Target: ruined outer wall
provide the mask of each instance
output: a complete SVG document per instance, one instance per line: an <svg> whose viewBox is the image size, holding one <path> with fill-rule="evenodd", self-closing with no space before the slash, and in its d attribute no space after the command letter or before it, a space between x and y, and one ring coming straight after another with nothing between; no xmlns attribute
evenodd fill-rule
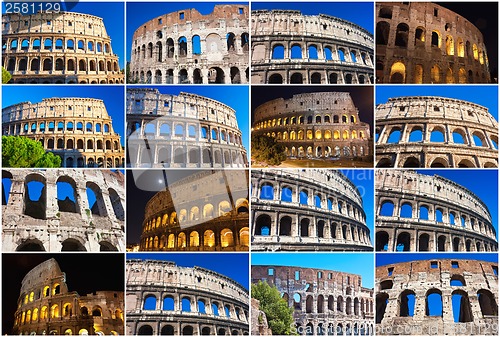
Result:
<svg viewBox="0 0 500 337"><path fill-rule="evenodd" d="M124 83L124 76L120 71L118 64L118 56L112 53L111 40L106 31L102 18L86 14L66 12L54 13L39 12L31 15L9 14L2 14L2 44L7 47L2 50L3 66L13 75L12 82L18 83Z"/></svg>
<svg viewBox="0 0 500 337"><path fill-rule="evenodd" d="M487 53L482 34L471 22L454 12L438 5L428 2L409 2L405 3L391 2L376 2L377 23L376 34L377 83L490 83L490 78Z"/></svg>
<svg viewBox="0 0 500 337"><path fill-rule="evenodd" d="M439 259L416 261L384 265L376 268L376 312L377 332L382 335L407 334L418 335L427 335L431 330L434 335L496 335L493 329L486 326L497 326L498 322L498 263L473 260L461 260ZM430 316L426 308L428 300L427 296L432 293L441 294L442 304L442 316ZM462 295L461 305L460 322L454 322L452 295ZM414 315L410 317L401 307L406 307L404 296L410 294L415 296ZM451 285L451 280L460 280L464 286ZM436 267L430 266L432 261ZM454 268L452 262L456 263Z"/></svg>
<svg viewBox="0 0 500 337"><path fill-rule="evenodd" d="M303 15L300 11L290 10L257 10L252 12L252 83L297 83L336 84L373 83L373 35L360 26L341 19L322 14L316 15ZM284 48L284 59L273 58L273 50L277 45ZM300 46L302 58L292 58L291 52L292 46ZM310 54L309 49L313 45L318 56ZM339 52L343 52L344 60L340 59ZM326 54L328 49L329 55L328 60Z"/></svg>
<svg viewBox="0 0 500 337"><path fill-rule="evenodd" d="M127 314L126 335L134 335L147 326L153 329L153 335L166 334L165 331L170 331L172 335L181 335L191 328L194 335L209 334L227 334L238 335L249 334L249 314L248 291L239 284L225 276L200 267L188 268L178 266L173 262L146 260L127 260L126 267L126 300ZM153 296L156 301L156 306L154 310L144 309L144 302L146 298ZM174 305L174 310L166 309L163 304L166 297L173 299ZM190 311L182 311L182 300L187 298L190 302ZM204 301L205 313L199 311L199 301ZM226 317L225 308L229 308L230 317ZM164 319L166 314L170 318L167 323ZM217 307L218 313L214 312L213 305Z"/></svg>
<svg viewBox="0 0 500 337"><path fill-rule="evenodd" d="M314 169L306 170L288 170L267 169L263 170L252 170L252 248L254 250L373 250L370 240L370 231L366 224L366 218L360 193L352 182L340 172L333 170ZM300 194L304 190L307 194L307 205L300 203ZM285 189L290 190L289 201L283 199ZM316 205L316 196L320 196L320 206ZM263 233L264 227L269 230L268 236ZM263 187L272 188L272 192L263 189Z"/></svg>
<svg viewBox="0 0 500 337"><path fill-rule="evenodd" d="M382 251L387 244L387 251L395 251L399 242L405 245L404 251L497 251L498 244L490 213L486 204L472 192L450 180L437 176L430 176L417 173L413 171L393 170L376 170L375 175L376 205L376 251ZM381 215L383 203L393 203L393 215ZM412 210L411 217L400 216L403 205L410 205ZM441 222L436 215L438 209L442 214ZM421 207L427 208L427 217L425 217Z"/></svg>
<svg viewBox="0 0 500 337"><path fill-rule="evenodd" d="M288 157L314 157L318 158L335 157L368 157L372 151L372 146L369 140L371 136L369 125L359 120L359 113L349 93L341 92L321 92L319 93L307 93L294 95L291 99L280 98L265 103L257 107L254 112L253 125L253 132L258 135L263 134L274 138L284 146Z"/></svg>
<svg viewBox="0 0 500 337"><path fill-rule="evenodd" d="M377 167L498 167L498 123L485 107L466 101L449 98L429 96L393 97L386 103L378 105L376 109L376 120L378 139L376 143ZM422 132L422 141L410 141L410 133L418 130ZM431 141L432 131L439 131L443 136L444 142ZM401 131L400 141L388 143L391 132ZM454 142L454 132L462 137L463 144ZM480 138L481 144L477 143L473 136Z"/></svg>
<svg viewBox="0 0 500 337"><path fill-rule="evenodd" d="M42 144L45 150L50 151L62 158L61 167L99 167L114 168L124 166L124 151L120 142L120 135L114 132L111 119L102 100L90 98L45 98L40 102L36 103L26 102L19 103L2 109L2 135L22 136L38 141Z"/></svg>
<svg viewBox="0 0 500 337"><path fill-rule="evenodd" d="M361 334L373 334L373 317L374 313L373 290L362 287L362 280L359 275L330 270L307 268L266 265L262 266L252 265L251 275L253 284L263 280L271 286L275 286L290 306L294 308L294 319L298 329L317 329L322 326L325 335L327 329L334 334L340 326L341 333L356 330ZM297 302L294 298L295 293L301 299Z"/></svg>
<svg viewBox="0 0 500 337"><path fill-rule="evenodd" d="M128 150L131 166L136 167L146 166L161 167L244 167L248 166L246 150L243 146L242 139L242 134L238 127L235 110L228 106L215 100L194 94L182 92L178 95L161 94L157 89L127 89L127 124ZM145 145L144 139L148 139L148 146Z"/></svg>

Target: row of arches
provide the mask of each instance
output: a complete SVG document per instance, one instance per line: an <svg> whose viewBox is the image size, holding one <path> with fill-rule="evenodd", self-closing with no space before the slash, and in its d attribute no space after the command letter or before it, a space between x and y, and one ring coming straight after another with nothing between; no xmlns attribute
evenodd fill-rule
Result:
<svg viewBox="0 0 500 337"><path fill-rule="evenodd" d="M285 83L296 84L302 84L305 82L312 84L373 84L374 82L373 75L365 74L358 74L347 71L332 71L328 70L324 71L319 71L309 70L309 73L304 76L304 74L299 72L288 73L284 76L283 72L280 73L272 71L266 74L266 83L271 84L281 84ZM258 74L256 75L252 75L252 83L258 83L262 81L262 77ZM257 71L253 71L253 74L257 73Z"/></svg>
<svg viewBox="0 0 500 337"><path fill-rule="evenodd" d="M161 327L160 331L155 331L151 325L147 324L142 324L137 330L134 334L141 335L198 335L248 335L248 331L243 331L240 329L231 328L226 326L223 327L219 326L204 326L202 323L199 327L199 329L195 329L196 325L186 324L182 323L179 331L175 326L170 324L166 324Z"/></svg>
<svg viewBox="0 0 500 337"><path fill-rule="evenodd" d="M254 126L260 129L273 128L278 126L297 125L311 124L315 125L322 124L355 124L359 123L357 114L317 114L315 115L306 115L308 116L301 115L289 117L277 118L270 119L266 121L261 121L254 124Z"/></svg>
<svg viewBox="0 0 500 337"><path fill-rule="evenodd" d="M65 73L65 74L85 72L106 73L111 72L115 73L120 71L117 60L109 60L82 58L60 57L58 58L50 56L34 57L20 57L7 57L5 63L7 71L12 73L23 72L35 72L37 73L41 71L46 72L56 72L60 71Z"/></svg>
<svg viewBox="0 0 500 337"><path fill-rule="evenodd" d="M30 76L26 80L24 76L14 76L9 83L24 84L65 84L63 83L70 84L123 84L124 82L123 75L117 73L117 75L111 76L108 74L105 78L101 75L97 78L93 78L96 76L82 76L81 74L73 76L69 75L62 75L64 76L54 75L49 78L45 77L36 78L38 76Z"/></svg>
<svg viewBox="0 0 500 337"><path fill-rule="evenodd" d="M354 145L350 147L346 145L342 147L338 145L334 147L328 146L317 146L315 147L309 146L305 148L302 146L297 147L293 146L291 148L285 147L284 153L287 157L296 158L337 158L344 157L348 158L355 157L362 157L368 155L365 151L365 146L359 146L359 148Z"/></svg>
<svg viewBox="0 0 500 337"><path fill-rule="evenodd" d="M67 133L70 132L80 132L85 133L89 132L94 134L97 133L114 133L110 123L92 122L76 122L70 121L66 122L62 121L44 121L36 120L38 121L28 122L11 123L3 127L5 133L17 135L22 135L32 133L61 132Z"/></svg>
<svg viewBox="0 0 500 337"><path fill-rule="evenodd" d="M85 244L81 238L67 238L61 242L61 246L60 251L87 251ZM15 251L46 251L45 247L42 241L37 239L31 238L21 242L16 248ZM102 240L98 242L99 248L98 250L102 252L105 251L119 251L117 245L106 240Z"/></svg>
<svg viewBox="0 0 500 337"><path fill-rule="evenodd" d="M452 159L448 159L448 157L437 155L431 156L426 160L420 159L420 156L414 155L408 155L400 159L398 163L395 162L396 155L394 154L390 156L386 155L377 155L377 162L376 167L380 168L387 167L410 167L416 168L419 167L437 167L444 168L451 167L472 168L477 167L492 168L497 167L496 158L485 158L482 162L476 163L480 158L474 156L470 159L466 159L458 158L458 160Z"/></svg>
<svg viewBox="0 0 500 337"><path fill-rule="evenodd" d="M176 69L170 68L166 70L156 69L158 70L139 70L131 72L132 82L147 84L163 84L210 84L214 83L219 84L239 84L248 82L249 74L248 66L244 71L235 66L230 67L225 70L220 67L214 66L204 70L196 67L195 69L181 67L180 69Z"/></svg>
<svg viewBox="0 0 500 337"><path fill-rule="evenodd" d="M110 43L93 40L84 39L60 38L42 38L20 37L18 38L4 39L2 49L4 51L8 50L16 52L22 51L27 52L46 50L66 53L70 51L79 52L85 52L86 54L95 53L112 54Z"/></svg>
<svg viewBox="0 0 500 337"><path fill-rule="evenodd" d="M358 139L362 140L366 140L365 129L359 130L361 129L337 130L329 130L319 129L313 130L309 129L307 130L289 131L267 133L268 136L275 138L278 140L309 140L318 141L322 140L326 141L335 140L354 140Z"/></svg>
<svg viewBox="0 0 500 337"><path fill-rule="evenodd" d="M96 150L115 151L121 152L121 146L117 140L113 141L109 140L94 139L96 138L86 140L82 139L77 139L75 144L75 139L71 138L55 138L39 138L38 140L42 145L46 149L52 150L56 149L71 150L81 150L85 152L90 151Z"/></svg>
<svg viewBox="0 0 500 337"><path fill-rule="evenodd" d="M321 294L317 295L306 295L304 296L299 293L294 293L292 298L294 310L298 310L307 313L328 313L333 312L342 313L348 316L363 316L373 314L373 300L369 299L347 296L337 295L339 296L330 295L326 296ZM290 299L288 293L284 293L282 296L288 303Z"/></svg>
<svg viewBox="0 0 500 337"><path fill-rule="evenodd" d="M317 325L310 322L304 325L297 323L295 325L296 332L300 335L320 335L355 336L370 336L374 334L374 329L373 324L366 322L346 323L343 320L342 323L336 323L322 322L317 324Z"/></svg>

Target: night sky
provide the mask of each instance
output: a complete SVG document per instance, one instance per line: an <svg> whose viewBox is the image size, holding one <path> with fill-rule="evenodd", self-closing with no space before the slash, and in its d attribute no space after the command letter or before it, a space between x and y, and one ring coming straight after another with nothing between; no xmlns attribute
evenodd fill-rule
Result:
<svg viewBox="0 0 500 337"><path fill-rule="evenodd" d="M97 254L85 253L46 254L42 253L7 254L3 253L2 258L2 334L11 334L11 330L14 322L14 315L17 308L17 301L20 294L21 284L22 280L29 271L41 263L51 258L55 258L59 265L61 270L66 273L66 279L69 291L76 291L81 296L98 291L124 291L124 254L104 253Z"/></svg>

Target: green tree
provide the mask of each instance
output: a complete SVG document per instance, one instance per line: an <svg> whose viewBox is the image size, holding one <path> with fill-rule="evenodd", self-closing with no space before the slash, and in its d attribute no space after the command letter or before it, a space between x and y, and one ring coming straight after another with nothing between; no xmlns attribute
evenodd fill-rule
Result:
<svg viewBox="0 0 500 337"><path fill-rule="evenodd" d="M11 75L3 66L2 69L2 84L5 84L9 82L12 76Z"/></svg>
<svg viewBox="0 0 500 337"><path fill-rule="evenodd" d="M61 158L50 152L45 152L45 150L40 142L25 137L13 136L2 136L2 159L4 167L27 168L56 168L61 166Z"/></svg>
<svg viewBox="0 0 500 337"><path fill-rule="evenodd" d="M289 308L287 303L281 296L276 287L272 287L266 282L259 281L257 284L252 284L251 289L251 297L260 301L259 308L266 314L269 326L272 331L273 335L295 335L294 321L293 316L293 308Z"/></svg>
<svg viewBox="0 0 500 337"><path fill-rule="evenodd" d="M258 162L264 162L270 165L280 165L282 161L286 160L286 155L285 155L283 146L276 142L274 138L264 135L256 135L252 134L251 140L252 154L253 159Z"/></svg>

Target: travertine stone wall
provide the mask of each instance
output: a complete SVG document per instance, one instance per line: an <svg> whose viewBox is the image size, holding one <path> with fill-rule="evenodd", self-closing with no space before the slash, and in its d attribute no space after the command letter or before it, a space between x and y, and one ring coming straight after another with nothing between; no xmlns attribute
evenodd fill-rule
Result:
<svg viewBox="0 0 500 337"><path fill-rule="evenodd" d="M316 15L305 15L295 10L257 10L252 12L252 83L338 84L364 84L373 83L374 79L373 50L373 35L363 28L357 25L342 19L322 14Z"/></svg>
<svg viewBox="0 0 500 337"><path fill-rule="evenodd" d="M135 31L132 44L130 69L131 77L130 81L142 83L195 84L223 83L228 84L248 83L249 70L248 65L249 31L248 14L248 6L241 4L221 4L215 5L212 13L203 15L195 9L187 9L159 16L145 23Z"/></svg>
<svg viewBox="0 0 500 337"><path fill-rule="evenodd" d="M376 201L376 251L446 251L473 252L497 251L498 247L495 229L492 224L492 217L486 204L471 191L452 181L436 175L432 176L424 175L408 170L376 170L375 175Z"/></svg>
<svg viewBox="0 0 500 337"><path fill-rule="evenodd" d="M373 249L370 239L370 231L366 224L366 218L360 193L354 184L340 172L334 170L314 169L288 170L266 169L264 170L252 170L252 200L252 250L331 250L368 251Z"/></svg>
<svg viewBox="0 0 500 337"><path fill-rule="evenodd" d="M239 284L228 277L200 267L189 268L177 266L174 262L146 260L127 260L126 267L126 304L127 312L126 335L133 335L141 334L158 335L249 335L249 310L248 291ZM145 305L146 301L155 303L154 310ZM168 316L169 320L164 319Z"/></svg>
<svg viewBox="0 0 500 337"><path fill-rule="evenodd" d="M2 251L48 251L52 252L69 251L125 251L124 227L125 206L124 177L122 173L103 170L58 169L45 170L25 169L3 169L1 178L10 180L10 189L4 192L8 197L8 203L2 197ZM58 201L59 188L66 198ZM95 198L95 203L91 209L89 205L89 200Z"/></svg>
<svg viewBox="0 0 500 337"><path fill-rule="evenodd" d="M50 13L46 12L40 12L32 15L8 14L2 14L2 53L3 65L12 75L12 83L72 83L113 84L124 83L124 74L120 72L117 55L113 54L111 46L111 40L106 31L102 18L91 15L71 12Z"/></svg>

